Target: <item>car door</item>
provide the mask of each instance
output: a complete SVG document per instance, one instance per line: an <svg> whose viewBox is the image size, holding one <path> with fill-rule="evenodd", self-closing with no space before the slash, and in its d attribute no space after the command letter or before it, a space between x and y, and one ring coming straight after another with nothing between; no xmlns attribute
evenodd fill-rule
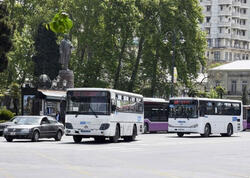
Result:
<svg viewBox="0 0 250 178"><path fill-rule="evenodd" d="M55 136L58 129L58 123L54 118L50 117L48 117L49 123L49 137L54 137Z"/></svg>
<svg viewBox="0 0 250 178"><path fill-rule="evenodd" d="M49 121L47 117L45 117L41 120L40 127L40 137L43 138L47 138L49 135Z"/></svg>

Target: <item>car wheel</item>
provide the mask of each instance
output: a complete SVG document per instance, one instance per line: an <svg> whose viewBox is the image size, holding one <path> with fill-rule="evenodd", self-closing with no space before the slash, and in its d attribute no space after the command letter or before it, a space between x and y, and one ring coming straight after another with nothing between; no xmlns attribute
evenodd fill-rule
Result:
<svg viewBox="0 0 250 178"><path fill-rule="evenodd" d="M34 131L32 136L32 140L31 138L32 142L37 142L39 139L40 135L38 131Z"/></svg>
<svg viewBox="0 0 250 178"><path fill-rule="evenodd" d="M62 132L60 130L56 133L55 140L56 141L60 141L62 137Z"/></svg>
<svg viewBox="0 0 250 178"><path fill-rule="evenodd" d="M80 143L82 139L82 136L76 135L75 136L74 134L73 139L75 143Z"/></svg>
<svg viewBox="0 0 250 178"><path fill-rule="evenodd" d="M12 142L13 140L13 138L8 136L5 137L5 138L7 142Z"/></svg>
<svg viewBox="0 0 250 178"><path fill-rule="evenodd" d="M120 130L118 125L116 125L115 136L111 137L110 140L111 142L116 143L117 143L120 137Z"/></svg>
<svg viewBox="0 0 250 178"><path fill-rule="evenodd" d="M184 135L184 133L180 132L177 133L178 137L183 137Z"/></svg>

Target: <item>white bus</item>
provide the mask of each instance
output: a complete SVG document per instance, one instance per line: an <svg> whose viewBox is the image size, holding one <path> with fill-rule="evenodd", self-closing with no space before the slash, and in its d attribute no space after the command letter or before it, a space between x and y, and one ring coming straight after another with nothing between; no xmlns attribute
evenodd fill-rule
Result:
<svg viewBox="0 0 250 178"><path fill-rule="evenodd" d="M82 138L88 138L93 137L95 141L100 142L105 140L105 138L109 138L113 142L118 142L118 138L124 138L125 141L133 141L137 135L143 133L143 126L144 120L143 111L143 96L138 94L131 93L117 90L101 88L73 88L67 90L67 101L66 120L65 124L66 128L65 133L68 136L73 136L74 142L77 143L81 142Z"/></svg>
<svg viewBox="0 0 250 178"><path fill-rule="evenodd" d="M221 134L221 136L231 136L232 134L243 130L243 106L241 101L233 100L221 99L199 98L195 98L186 97L182 98L171 98L169 104L170 112L168 124L168 131L173 133L177 133L178 136L181 137L185 134L198 133L202 136L207 137L211 134Z"/></svg>

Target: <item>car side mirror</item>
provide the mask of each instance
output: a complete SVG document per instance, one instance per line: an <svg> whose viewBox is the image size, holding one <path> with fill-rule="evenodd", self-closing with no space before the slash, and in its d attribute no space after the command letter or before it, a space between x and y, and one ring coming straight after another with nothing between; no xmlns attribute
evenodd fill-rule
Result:
<svg viewBox="0 0 250 178"><path fill-rule="evenodd" d="M117 109L116 105L112 105L112 112L116 111L116 107Z"/></svg>

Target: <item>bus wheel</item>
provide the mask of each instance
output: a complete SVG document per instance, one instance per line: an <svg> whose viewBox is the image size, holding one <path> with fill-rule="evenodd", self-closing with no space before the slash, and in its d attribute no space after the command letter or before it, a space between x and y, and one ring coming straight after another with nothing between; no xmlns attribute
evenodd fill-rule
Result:
<svg viewBox="0 0 250 178"><path fill-rule="evenodd" d="M204 130L204 134L201 134L202 137L208 137L210 135L211 131L209 124L206 124Z"/></svg>
<svg viewBox="0 0 250 178"><path fill-rule="evenodd" d="M144 126L144 134L148 133L149 132L149 128L148 123L145 123Z"/></svg>
<svg viewBox="0 0 250 178"><path fill-rule="evenodd" d="M116 127L115 136L111 137L110 140L111 142L116 143L117 143L120 137L120 130L118 125L116 125Z"/></svg>
<svg viewBox="0 0 250 178"><path fill-rule="evenodd" d="M133 127L133 131L132 136L128 136L124 137L124 140L127 141L135 141L137 134L137 129L135 124Z"/></svg>
<svg viewBox="0 0 250 178"><path fill-rule="evenodd" d="M73 139L75 143L80 143L82 139L82 136L76 135L75 136L74 134Z"/></svg>
<svg viewBox="0 0 250 178"><path fill-rule="evenodd" d="M233 128L232 124L228 124L227 128L227 132L226 136L230 137L233 133Z"/></svg>
<svg viewBox="0 0 250 178"><path fill-rule="evenodd" d="M184 133L180 132L177 133L178 137L183 137L184 135Z"/></svg>

